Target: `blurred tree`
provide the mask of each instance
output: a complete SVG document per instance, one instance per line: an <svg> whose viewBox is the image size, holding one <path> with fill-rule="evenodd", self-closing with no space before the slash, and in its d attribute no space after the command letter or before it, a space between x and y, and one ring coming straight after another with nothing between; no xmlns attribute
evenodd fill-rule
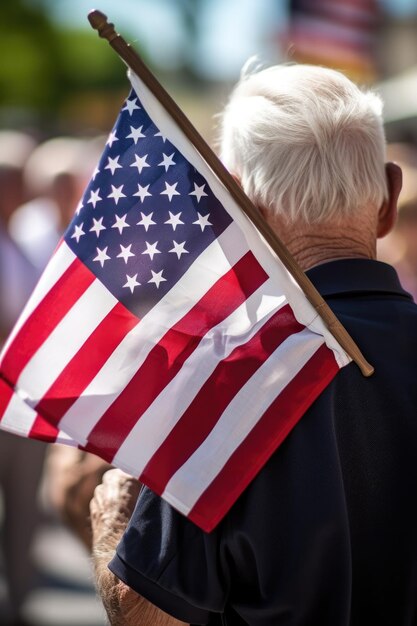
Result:
<svg viewBox="0 0 417 626"><path fill-rule="evenodd" d="M55 106L57 102L57 91L55 86L60 74L59 62L57 64L57 44L54 31L45 14L37 8L28 6L21 0L15 0L11 2L2 2L0 6L0 57L4 60L0 65L0 106L11 106L46 108Z"/></svg>
<svg viewBox="0 0 417 626"><path fill-rule="evenodd" d="M65 30L50 21L46 7L38 3L28 3L23 0L13 0L13 2L0 2L0 57L3 61L0 65L0 108L3 112L3 119L10 120L12 115L4 115L4 111L21 111L19 118L23 121L32 120L34 116L52 123L69 109L77 109L77 101L85 102L90 96L97 101L106 94L127 89L124 65L105 42L100 42L91 30ZM94 125L95 119L88 120L88 114L85 123ZM103 120L107 115L101 115L99 121Z"/></svg>

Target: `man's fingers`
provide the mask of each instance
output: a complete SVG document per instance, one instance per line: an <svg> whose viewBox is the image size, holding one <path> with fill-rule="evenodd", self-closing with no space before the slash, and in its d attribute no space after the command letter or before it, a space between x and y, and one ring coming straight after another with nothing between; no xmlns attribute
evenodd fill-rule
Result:
<svg viewBox="0 0 417 626"><path fill-rule="evenodd" d="M123 484L128 481L131 480L131 481L135 480L133 477L119 469L110 469L104 473L103 478L103 483L106 484L115 484L113 483Z"/></svg>
<svg viewBox="0 0 417 626"><path fill-rule="evenodd" d="M89 504L90 516L93 517L97 514L98 510L97 503L94 496L91 500Z"/></svg>
<svg viewBox="0 0 417 626"><path fill-rule="evenodd" d="M93 508L95 513L97 513L104 508L105 504L104 491L103 485L101 484L95 488L92 500L90 502L90 511L93 515Z"/></svg>
<svg viewBox="0 0 417 626"><path fill-rule="evenodd" d="M106 472L103 477L103 482L95 488L92 502L95 513L109 511L113 508L119 508L126 507L130 509L132 500L137 498L140 488L140 483L134 478L117 469L113 469Z"/></svg>
<svg viewBox="0 0 417 626"><path fill-rule="evenodd" d="M111 469L104 474L102 483L108 491L109 497L112 495L115 498L120 497L121 494L137 497L139 493L141 484L136 478L126 473L119 469Z"/></svg>

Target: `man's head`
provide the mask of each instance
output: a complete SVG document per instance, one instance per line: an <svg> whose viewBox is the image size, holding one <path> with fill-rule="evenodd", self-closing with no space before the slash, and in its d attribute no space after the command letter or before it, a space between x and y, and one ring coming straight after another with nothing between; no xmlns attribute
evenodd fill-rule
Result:
<svg viewBox="0 0 417 626"><path fill-rule="evenodd" d="M385 141L381 116L382 103L374 93L363 92L341 73L320 67L305 65L284 65L269 68L256 73L244 74L232 94L223 116L221 147L222 159L229 170L239 178L244 189L254 203L292 222L302 220L311 224L346 217L362 210L369 205L379 207L387 196L387 188L384 165L385 153Z"/></svg>
<svg viewBox="0 0 417 626"><path fill-rule="evenodd" d="M222 115L220 143L221 158L228 169L239 181L247 194L305 269L324 260L349 256L376 257L376 238L383 236L392 228L396 213L396 203L401 186L401 170L393 164L385 165L385 140L383 128L381 99L371 92L362 91L341 73L321 67L306 65L281 65L253 73L243 72Z"/></svg>

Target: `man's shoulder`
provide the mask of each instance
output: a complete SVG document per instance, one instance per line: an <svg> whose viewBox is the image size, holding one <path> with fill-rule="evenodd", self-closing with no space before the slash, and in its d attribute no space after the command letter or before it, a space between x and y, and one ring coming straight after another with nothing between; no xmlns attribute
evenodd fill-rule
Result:
<svg viewBox="0 0 417 626"><path fill-rule="evenodd" d="M392 369L392 362L396 363L398 368L417 367L417 306L414 302L411 295L404 290L393 267L385 263L367 259L342 259L317 266L306 273L370 362L377 361L379 373L387 368ZM341 378L348 378L352 375L349 368L342 377L339 375L335 384L339 383ZM379 380L378 376L372 380Z"/></svg>

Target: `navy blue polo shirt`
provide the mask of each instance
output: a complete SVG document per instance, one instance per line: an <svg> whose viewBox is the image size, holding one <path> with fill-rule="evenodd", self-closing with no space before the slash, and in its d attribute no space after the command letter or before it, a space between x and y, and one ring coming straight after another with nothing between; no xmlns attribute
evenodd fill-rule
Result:
<svg viewBox="0 0 417 626"><path fill-rule="evenodd" d="M355 363L343 368L315 402L213 532L206 534L145 487L142 491L134 513L109 568L129 586L167 612L187 623L268 626L411 626L417 624L417 306L399 284L394 268L376 261L353 259L334 261L315 267L307 273L376 370L372 378L364 378Z"/></svg>

